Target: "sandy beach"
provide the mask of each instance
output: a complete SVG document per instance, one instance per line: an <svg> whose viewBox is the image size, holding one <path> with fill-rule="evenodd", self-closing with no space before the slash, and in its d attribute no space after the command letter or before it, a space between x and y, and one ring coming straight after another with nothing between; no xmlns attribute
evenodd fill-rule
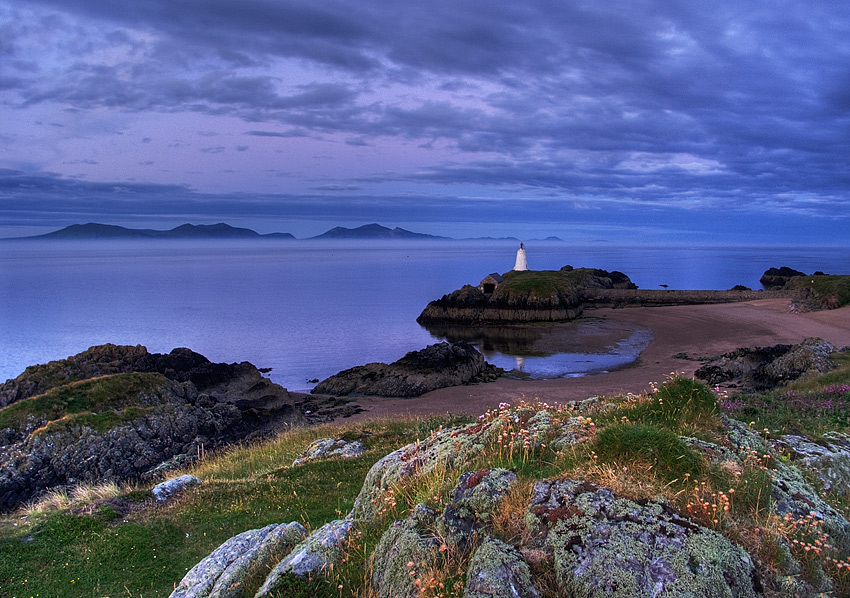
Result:
<svg viewBox="0 0 850 598"><path fill-rule="evenodd" d="M536 398L549 403L579 400L598 395L610 396L646 391L652 382L661 382L673 372L691 376L700 364L693 359L717 355L742 347L797 343L808 337L820 337L840 347L850 346L850 306L835 310L804 313L793 313L788 299L761 299L742 303L663 307L648 307L587 310L585 317L600 318L614 328L621 326L645 327L651 330L654 338L633 365L616 371L582 377L527 381L503 378L491 383L440 389L413 399L359 398L358 402L365 411L351 418L363 420L385 415L408 413L418 415L454 413L480 414L502 402L512 403L522 399L532 400ZM692 359L684 359L673 357L682 352Z"/></svg>

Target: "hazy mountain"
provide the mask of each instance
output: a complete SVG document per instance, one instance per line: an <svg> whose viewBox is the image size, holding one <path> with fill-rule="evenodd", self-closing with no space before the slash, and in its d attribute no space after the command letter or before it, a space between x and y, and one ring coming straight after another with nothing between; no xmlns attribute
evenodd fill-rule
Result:
<svg viewBox="0 0 850 598"><path fill-rule="evenodd" d="M448 237L441 237L428 234L416 233L397 227L393 229L374 223L354 228L336 227L320 235L310 238L313 239L423 239L448 239Z"/></svg>
<svg viewBox="0 0 850 598"><path fill-rule="evenodd" d="M211 239L216 238L239 239L267 238L286 239L296 238L288 233L274 233L262 235L250 229L233 227L223 223L211 225L200 225L184 224L169 230L164 231L149 229L132 229L119 226L93 223L78 225L72 225L50 233L26 238L35 239L138 239L142 238L153 239Z"/></svg>

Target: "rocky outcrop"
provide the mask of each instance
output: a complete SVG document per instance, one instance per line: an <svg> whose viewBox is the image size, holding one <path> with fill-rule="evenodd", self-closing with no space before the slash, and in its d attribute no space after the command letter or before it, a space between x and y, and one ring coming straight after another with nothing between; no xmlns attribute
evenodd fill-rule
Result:
<svg viewBox="0 0 850 598"><path fill-rule="evenodd" d="M421 325L448 324L500 324L538 322L561 322L574 319L581 315L584 301L582 293L587 289L632 289L636 287L624 273L585 268L575 269L569 265L558 271L512 271L505 274L492 293L485 293L478 288L468 285L429 303L417 319Z"/></svg>
<svg viewBox="0 0 850 598"><path fill-rule="evenodd" d="M541 595L612 596L734 596L738 598L755 598L765 593L756 560L728 538L689 519L663 500L630 500L598 484L565 478L546 478L535 481L522 502L511 506L526 532L510 539L496 537L493 521L518 481L515 473L504 469L473 469L462 473L443 508L417 504L404 519L384 523L383 495L433 473L459 470L481 456L482 448L496 441L507 451L518 441L519 446L584 442L590 437L575 434L575 426L589 427L589 420L576 417L554 425L552 412L504 409L473 425L444 430L388 454L373 466L347 519L326 524L281 558L255 596L263 598L288 585L287 578L329 574L345 555L344 542L352 530L387 525L368 560L369 575L365 592L378 598L414 598L438 584L433 575L448 566L465 580L464 595L470 597L536 598ZM786 465L773 483L776 502L789 512L812 505L839 537L846 520L822 503L794 468ZM759 437L737 422L726 420L731 448L691 439L695 448L722 461L742 462L752 450L770 451ZM514 422L523 422L525 433L514 442L500 434ZM801 592L810 592L816 589L800 581ZM552 574L536 576L542 570Z"/></svg>
<svg viewBox="0 0 850 598"><path fill-rule="evenodd" d="M809 338L796 345L777 345L769 347L740 348L735 351L711 358L694 373L696 377L713 385L734 381L738 385L746 389L763 390L772 388L789 381L795 380L808 373L823 373L835 367L829 356L837 347L821 339Z"/></svg>
<svg viewBox="0 0 850 598"><path fill-rule="evenodd" d="M434 389L471 383L484 379L496 378L500 370L486 362L481 354L474 347L464 342L452 343L442 342L421 350L411 352L392 364L374 363L345 370L319 383L311 392L320 395L347 396L375 396L408 398L419 396Z"/></svg>
<svg viewBox="0 0 850 598"><path fill-rule="evenodd" d="M799 276L806 276L805 273L785 266L778 268L772 267L765 271L761 277L760 282L765 289L770 289L781 288L785 286L791 278Z"/></svg>
<svg viewBox="0 0 850 598"><path fill-rule="evenodd" d="M796 435L783 435L772 443L774 449L789 456L792 461L803 464L808 470L816 472L825 490L841 492L850 487L850 435L828 431L816 440Z"/></svg>
<svg viewBox="0 0 850 598"><path fill-rule="evenodd" d="M677 514L666 503L651 501L641 504L617 496L608 489L591 484L567 480L545 480L535 483L527 517L536 535L536 545L551 553L558 583L565 595L594 597L621 596L718 596L757 597L763 589L752 560L746 552L716 532L699 526Z"/></svg>
<svg viewBox="0 0 850 598"><path fill-rule="evenodd" d="M245 405L263 409L276 407L288 402L290 398L286 390L263 377L261 372L253 365L247 362L228 364L210 362L206 357L186 348L177 348L167 354L149 353L144 346L122 346L107 344L96 346L63 360L53 361L46 364L27 367L22 374L0 386L0 408L20 400L45 393L49 390L73 382L122 373L160 373L166 378L180 383L189 382L199 391L211 391L220 401L241 402Z"/></svg>
<svg viewBox="0 0 850 598"><path fill-rule="evenodd" d="M280 425L311 421L319 406L308 396L296 396L269 380L251 363L217 364L188 349L176 349L167 355L149 354L144 347L122 347L107 344L58 362L32 367L2 387L7 404L0 412L0 510L9 510L49 489L111 480L148 479L164 474L169 466L184 466L207 451L235 442L275 433Z"/></svg>

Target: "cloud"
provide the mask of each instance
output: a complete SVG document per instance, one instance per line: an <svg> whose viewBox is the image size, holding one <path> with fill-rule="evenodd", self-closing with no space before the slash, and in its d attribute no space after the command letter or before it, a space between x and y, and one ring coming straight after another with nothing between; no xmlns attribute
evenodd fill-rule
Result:
<svg viewBox="0 0 850 598"><path fill-rule="evenodd" d="M829 219L848 212L846 156L850 154L850 45L850 10L826 1L756 0L746 5L727 0L705 4L656 0L495 3L479 0L389 4L375 0L282 1L184 0L34 0L24 5L0 0L1 118L33 114L66 130L49 136L20 125L3 134L8 154L0 153L0 165L29 161L53 172L79 158L86 135L97 143L93 119L109 115L123 132L139 121L153 129L169 115L187 115L196 129L220 132L220 144L195 150L210 162L207 192L216 192L221 171L242 177L243 191L262 194L255 182L274 170L284 173L277 182L299 178L300 190L362 190L389 197L421 196L438 185L484 197L507 195L583 205L629 206L654 205L820 215ZM187 142L164 126L135 134L149 152ZM100 155L89 160L102 179L116 157ZM171 180L148 167L140 177L165 184ZM127 155L125 164L150 165L150 155ZM206 164L198 160L185 169L202 172ZM238 138L253 136L250 154ZM285 165L268 157L277 151L287 159ZM400 198L399 209L415 209Z"/></svg>

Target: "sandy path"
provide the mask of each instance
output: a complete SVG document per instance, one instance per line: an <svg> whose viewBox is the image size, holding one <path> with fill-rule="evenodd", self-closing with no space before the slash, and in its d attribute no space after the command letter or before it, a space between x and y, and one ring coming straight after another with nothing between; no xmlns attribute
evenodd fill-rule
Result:
<svg viewBox="0 0 850 598"><path fill-rule="evenodd" d="M454 413L480 414L502 402L515 402L519 399L539 399L550 403L583 399L598 395L613 396L629 392L638 393L648 389L650 382L662 382L672 371L692 375L700 363L672 357L682 352L693 358L717 355L745 346L768 346L781 343L797 343L808 337L820 337L840 347L850 345L850 306L835 310L799 314L789 311L789 301L785 299L764 299L744 303L644 308L602 309L585 312L589 316L649 328L655 337L633 366L613 372L583 377L533 381L500 379L493 383L447 388L434 391L414 399L360 398L357 402L366 410L350 419L362 419L385 415L407 413L420 415Z"/></svg>

